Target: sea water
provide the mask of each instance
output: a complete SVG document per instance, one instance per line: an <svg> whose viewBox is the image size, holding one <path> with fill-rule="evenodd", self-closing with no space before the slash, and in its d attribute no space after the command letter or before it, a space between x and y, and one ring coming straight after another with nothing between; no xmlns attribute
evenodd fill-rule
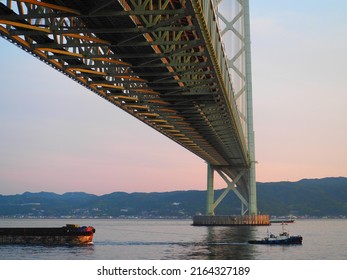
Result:
<svg viewBox="0 0 347 280"><path fill-rule="evenodd" d="M192 226L192 220L181 220L111 219L0 219L0 227L59 227L68 224L76 224L95 227L94 244L86 246L56 246L24 245L0 245L0 260L7 260L347 260L347 219L318 219L298 220L291 224L285 225L285 229L292 235L303 235L303 245L278 246L270 245L258 245L248 244L248 240L264 238L269 232L276 234L282 232L282 225L276 224L269 226L215 227L198 227Z"/></svg>

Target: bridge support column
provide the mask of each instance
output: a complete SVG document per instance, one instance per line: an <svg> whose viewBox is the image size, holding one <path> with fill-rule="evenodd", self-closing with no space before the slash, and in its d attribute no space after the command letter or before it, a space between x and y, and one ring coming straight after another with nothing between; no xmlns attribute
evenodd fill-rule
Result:
<svg viewBox="0 0 347 280"><path fill-rule="evenodd" d="M211 216L215 215L214 214L214 173L214 169L211 164L207 164L207 198L206 211L206 215Z"/></svg>
<svg viewBox="0 0 347 280"><path fill-rule="evenodd" d="M249 169L244 169L239 172L236 177L231 180L219 168L208 163L207 164L207 206L205 215L197 215L193 217L193 226L238 226L251 225L255 226L262 225L269 225L269 215L261 215L251 214L245 215L249 210L250 204L247 200L238 190L236 186L237 182L241 179L243 175L247 175L246 172L249 172ZM231 190L237 195L241 202L241 216L228 215L216 216L214 211L219 204L224 198ZM214 199L214 171L217 171L227 184L227 187L224 191L218 198L215 202Z"/></svg>
<svg viewBox="0 0 347 280"><path fill-rule="evenodd" d="M216 208L226 196L230 191L233 191L241 201L242 205L241 215L244 215L248 210L244 211L244 206L249 207L249 204L246 198L242 196L238 190L236 189L236 185L239 180L244 174L248 170L244 169L231 181L222 171L208 163L207 166L207 189L206 212L206 216L214 216L215 212L214 211ZM223 193L219 196L217 200L215 200L214 193L214 171L217 171L221 177L227 184L227 186Z"/></svg>
<svg viewBox="0 0 347 280"><path fill-rule="evenodd" d="M247 113L247 125L248 143L248 147L250 159L249 180L249 215L257 215L257 206L256 191L255 158L255 150L253 122L253 108L252 85L251 58L251 49L250 30L249 7L249 0L244 0L244 28L245 60L246 82L246 91Z"/></svg>

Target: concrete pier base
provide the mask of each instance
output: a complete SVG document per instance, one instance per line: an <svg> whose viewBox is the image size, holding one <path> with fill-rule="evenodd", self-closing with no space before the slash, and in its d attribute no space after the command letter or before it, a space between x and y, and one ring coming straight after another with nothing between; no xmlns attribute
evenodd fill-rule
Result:
<svg viewBox="0 0 347 280"><path fill-rule="evenodd" d="M201 215L197 216L193 216L193 225L196 226L258 226L269 225L270 223L269 215L258 215L230 216L206 216Z"/></svg>

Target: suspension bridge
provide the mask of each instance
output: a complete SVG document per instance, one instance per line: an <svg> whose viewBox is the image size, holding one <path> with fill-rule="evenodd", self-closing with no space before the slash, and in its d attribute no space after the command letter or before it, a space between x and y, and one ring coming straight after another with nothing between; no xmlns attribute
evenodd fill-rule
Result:
<svg viewBox="0 0 347 280"><path fill-rule="evenodd" d="M106 100L174 141L207 162L207 191L206 216L213 217L216 207L231 190L241 201L241 216L253 217L251 224L257 223L257 212L252 98L249 11L248 0L219 1L214 0L63 0L0 0L0 34L4 38ZM214 175L216 171L225 180L227 187L219 199L214 197Z"/></svg>

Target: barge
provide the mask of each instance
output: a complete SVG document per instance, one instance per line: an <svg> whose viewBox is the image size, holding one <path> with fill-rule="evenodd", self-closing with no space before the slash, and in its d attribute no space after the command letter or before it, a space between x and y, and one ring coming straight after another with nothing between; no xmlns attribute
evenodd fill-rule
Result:
<svg viewBox="0 0 347 280"><path fill-rule="evenodd" d="M283 223L287 224L290 223L294 223L295 221L295 219L293 218L279 218L277 219L270 219L270 224L277 223Z"/></svg>
<svg viewBox="0 0 347 280"><path fill-rule="evenodd" d="M77 245L92 244L93 237L95 232L95 228L91 226L80 226L73 224L67 224L66 226L53 228L45 227L36 228L34 227L18 228L12 227L4 228L0 228L0 244L19 244L52 245Z"/></svg>

